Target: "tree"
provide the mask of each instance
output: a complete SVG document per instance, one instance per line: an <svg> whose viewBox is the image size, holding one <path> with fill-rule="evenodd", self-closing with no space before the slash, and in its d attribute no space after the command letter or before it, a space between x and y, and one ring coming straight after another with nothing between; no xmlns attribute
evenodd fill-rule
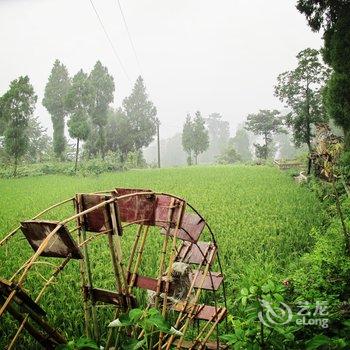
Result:
<svg viewBox="0 0 350 350"><path fill-rule="evenodd" d="M6 122L5 117L3 112L4 106L3 107L4 101L3 99L0 95L0 136L3 136L6 126Z"/></svg>
<svg viewBox="0 0 350 350"><path fill-rule="evenodd" d="M130 135L130 127L129 122L124 112L120 107L116 110L110 110L108 114L107 131L107 144L106 146L107 150L120 153L121 161L123 164L126 160L127 156L130 152L134 151L134 146L133 139Z"/></svg>
<svg viewBox="0 0 350 350"><path fill-rule="evenodd" d="M349 112L350 100L350 22L350 4L348 0L329 0L325 1L315 0L298 0L297 7L299 11L305 15L313 31L319 31L322 27L324 31L323 37L324 41L323 55L325 62L332 67L333 71L324 94L324 101L327 112L337 125L342 127L345 140L345 149L350 150L350 116Z"/></svg>
<svg viewBox="0 0 350 350"><path fill-rule="evenodd" d="M217 161L220 164L233 164L242 160L240 156L233 146L234 145L228 145L226 149L222 151L222 153L218 156Z"/></svg>
<svg viewBox="0 0 350 350"><path fill-rule="evenodd" d="M335 24L332 31L329 31L325 37L325 42L324 57L327 63L331 65L333 69L332 75L327 84L324 95L324 100L326 109L329 115L334 121L336 125L341 127L344 133L345 147L348 151L350 148L350 65L350 8L348 8L340 19Z"/></svg>
<svg viewBox="0 0 350 350"><path fill-rule="evenodd" d="M17 166L20 159L26 152L28 148L28 144L27 131L30 118L32 116L37 98L34 92L33 86L30 84L28 76L22 76L17 79L12 81L9 89L2 98L2 112L3 116L6 121L6 127L4 135L5 150L10 157L14 159L14 176L17 176Z"/></svg>
<svg viewBox="0 0 350 350"><path fill-rule="evenodd" d="M28 149L26 155L26 159L30 162L39 162L49 155L52 146L51 143L51 138L47 135L46 131L39 122L38 117L31 116L29 120L27 129Z"/></svg>
<svg viewBox="0 0 350 350"><path fill-rule="evenodd" d="M341 127L344 133L345 147L348 151L350 148L350 78L349 74L345 74L333 72L331 77L327 84L324 94L326 109L329 114L334 121L336 125Z"/></svg>
<svg viewBox="0 0 350 350"><path fill-rule="evenodd" d="M132 140L132 144L135 151L140 151L143 147L147 147L153 140L157 130L156 128L157 118L156 120L157 111L155 106L148 98L143 80L141 76L139 76L136 81L131 94L123 100L123 109L129 128L129 133L128 137Z"/></svg>
<svg viewBox="0 0 350 350"><path fill-rule="evenodd" d="M270 151L270 146L272 142L272 136L275 134L284 132L283 125L283 121L280 112L276 110L261 110L256 114L248 114L246 124L246 129L252 132L256 135L260 135L263 137L264 143L263 145L255 144L254 145L256 149L256 153L259 158L267 159Z"/></svg>
<svg viewBox="0 0 350 350"><path fill-rule="evenodd" d="M192 152L195 160L195 164L198 164L198 155L202 153L208 149L209 145L209 135L208 131L205 127L205 121L200 112L197 111L193 120L192 120L190 115L187 116L185 123L183 127L182 142L183 148L188 154L188 164L191 165L192 163Z"/></svg>
<svg viewBox="0 0 350 350"><path fill-rule="evenodd" d="M311 28L315 31L319 31L323 27L326 32L333 29L334 24L336 23L338 19L343 17L344 13L348 8L349 4L348 0L298 0L297 5L298 10L305 15Z"/></svg>
<svg viewBox="0 0 350 350"><path fill-rule="evenodd" d="M107 123L107 117L110 103L112 103L114 99L115 86L113 77L108 73L108 69L102 65L98 60L90 74L89 78L92 89L91 101L89 109L89 114L91 117L92 123L96 130L96 148L102 157L103 159L105 155L106 136L105 138L105 127Z"/></svg>
<svg viewBox="0 0 350 350"><path fill-rule="evenodd" d="M222 116L218 113L212 113L206 118L204 118L207 129L209 133L209 139L210 145L208 149L201 157L202 161L210 162L214 162L216 157L227 147L229 139L229 122L222 119Z"/></svg>
<svg viewBox="0 0 350 350"><path fill-rule="evenodd" d="M247 161L251 160L250 144L249 139L248 133L243 129L245 128L242 128L238 129L235 135L230 141L230 143L237 152L243 161Z"/></svg>
<svg viewBox="0 0 350 350"><path fill-rule="evenodd" d="M186 118L185 122L183 126L182 139L182 146L184 150L188 155L187 160L188 165L192 165L192 160L193 140L193 123L190 115L188 114Z"/></svg>
<svg viewBox="0 0 350 350"><path fill-rule="evenodd" d="M327 116L324 110L322 100L322 90L329 75L329 70L321 63L319 51L308 48L297 54L298 65L294 70L285 72L278 76L278 82L275 88L275 95L290 108L291 112L286 115L286 124L292 129L294 142L298 147L305 142L311 154L312 148L311 144L313 136L312 129L315 124L327 121Z"/></svg>
<svg viewBox="0 0 350 350"><path fill-rule="evenodd" d="M70 85L70 81L67 69L59 60L55 60L48 82L45 88L44 98L42 102L43 106L47 109L51 116L53 127L53 149L57 158L63 160L66 141L64 133L65 123L65 118L67 114L66 101L66 96Z"/></svg>
<svg viewBox="0 0 350 350"><path fill-rule="evenodd" d="M274 138L273 142L274 141L278 146L278 157L276 158L283 159L294 159L296 155L296 149L292 143L292 141L289 134L277 134Z"/></svg>
<svg viewBox="0 0 350 350"><path fill-rule="evenodd" d="M81 70L72 78L72 83L68 91L66 100L67 106L70 116L70 118L67 124L69 133L71 137L76 139L75 173L77 171L77 167L79 155L79 144L81 140L86 141L90 133L91 125L88 113L92 95L92 89L87 74Z"/></svg>
<svg viewBox="0 0 350 350"><path fill-rule="evenodd" d="M195 117L193 123L193 149L195 160L195 164L198 164L198 155L202 153L208 149L209 147L209 135L208 131L205 127L205 121L201 115L201 114L198 110L195 114Z"/></svg>

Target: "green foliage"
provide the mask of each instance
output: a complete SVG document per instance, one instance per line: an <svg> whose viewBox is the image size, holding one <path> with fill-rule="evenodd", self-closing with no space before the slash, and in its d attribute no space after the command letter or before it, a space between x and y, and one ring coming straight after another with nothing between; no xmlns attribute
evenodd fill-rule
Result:
<svg viewBox="0 0 350 350"><path fill-rule="evenodd" d="M65 119L67 114L66 99L67 93L70 86L70 80L66 66L60 63L60 61L56 59L53 66L52 70L45 88L45 92L42 104L48 111L50 113L53 125L53 149L56 157L62 160L64 157L64 152L66 145L66 140L64 135Z"/></svg>
<svg viewBox="0 0 350 350"><path fill-rule="evenodd" d="M2 96L0 96L0 136L3 136L6 126L6 122L5 117L3 112L4 110L4 101Z"/></svg>
<svg viewBox="0 0 350 350"><path fill-rule="evenodd" d="M175 335L182 335L182 333L178 331L167 322L160 312L160 311L154 308L146 309L144 310L136 308L137 309L131 309L127 314L123 314L117 319L113 321L109 324L109 327L118 327L122 328L129 327L138 327L144 331L142 339L129 338L125 341L124 339L120 345L123 350L149 349L149 343L153 335L153 334L161 332L168 334Z"/></svg>
<svg viewBox="0 0 350 350"><path fill-rule="evenodd" d="M128 123L126 117L121 108L116 109L118 110L109 109L108 118L106 132L106 141L107 139L106 148L109 151L116 152L120 152L122 156L122 161L125 161L128 153L132 151L133 148L132 141L129 137L128 127Z"/></svg>
<svg viewBox="0 0 350 350"><path fill-rule="evenodd" d="M229 320L233 329L233 333L223 335L221 339L231 345L233 349L247 349L251 350L266 349L288 349L295 348L295 338L294 334L301 328L293 322L293 316L290 309L285 309L286 306L284 297L285 289L282 284L275 284L272 280L268 280L267 282L261 285L253 285L248 288L242 288L239 295L235 301L236 308L233 316L229 316Z"/></svg>
<svg viewBox="0 0 350 350"><path fill-rule="evenodd" d="M204 118L205 124L208 130L209 136L209 148L203 153L201 157L201 161L210 163L214 162L216 158L221 154L228 145L229 137L230 133L229 126L229 122L222 119L222 116L218 113L212 113L206 118Z"/></svg>
<svg viewBox="0 0 350 350"><path fill-rule="evenodd" d="M266 160L268 158L270 151L268 147L269 146L265 144L263 145L259 145L261 144L254 143L256 157L259 159L264 159Z"/></svg>
<svg viewBox="0 0 350 350"><path fill-rule="evenodd" d="M113 77L108 73L108 69L102 65L100 61L97 61L89 76L89 80L91 88L91 94L88 94L89 115L90 115L95 131L94 136L96 136L96 142L94 143L95 149L93 149L94 156L96 151L104 158L105 154L106 137L105 132L105 127L107 124L107 117L110 103L112 103L114 99L113 93L114 95L115 86Z"/></svg>
<svg viewBox="0 0 350 350"><path fill-rule="evenodd" d="M348 75L335 72L333 72L325 90L324 95L327 111L334 121L336 125L341 126L348 134L350 131L350 120L349 116L350 110L350 79Z"/></svg>
<svg viewBox="0 0 350 350"><path fill-rule="evenodd" d="M267 280L279 281L292 274L297 269L300 255L311 249L313 240L309 236L310 228L320 226L322 221L322 213L316 196L305 187L299 187L285 174L272 167L258 166L208 166L165 169L145 169L114 173L105 173L98 176L74 176L54 175L30 177L14 179L0 179L0 221L1 237L25 219L30 218L43 209L78 192L90 192L121 187L149 188L159 191L174 193L185 198L203 214L215 232L225 275L230 313L236 315L235 299L233 293L239 293L242 288L253 285L264 285ZM65 331L69 340L83 334L83 307L78 262L72 261L64 270L58 282L51 285L40 304L47 313L48 321L54 326ZM110 290L115 289L115 281L105 240L96 239L89 246L89 253L93 262L94 286ZM0 264L0 275L4 278L11 277L21 263L25 262L32 253L32 248L24 243L20 235L11 242L12 252L20 252L17 259L10 259L6 249L0 249L0 261L6 261L6 264ZM156 276L158 264L155 257L161 250L163 239L159 234L151 234L148 243L150 249L146 249L142 261L142 273L147 276ZM133 227L125 227L121 242L123 251L130 251L135 233ZM98 311L99 320L106 325L113 319L114 310L102 306ZM4 348L4 343L13 333L12 323L4 323L5 331L0 338L0 348ZM23 348L32 349L33 342L24 332L20 339ZM47 279L50 274L51 266L37 265L36 270ZM68 214L65 207L60 212L54 212L47 218L53 220ZM38 293L41 285L30 286L34 296ZM105 163L99 160L91 162L99 169ZM73 173L74 163L62 163L68 165ZM85 161L81 162L79 174L83 171ZM224 334L223 328L224 322L220 327L220 334ZM100 337L105 340L107 330ZM201 240L210 240L206 235ZM213 270L217 272L217 266L213 266ZM63 309L61 300L65 300ZM53 163L51 169L55 170Z"/></svg>
<svg viewBox="0 0 350 350"><path fill-rule="evenodd" d="M77 174L83 176L99 175L100 174L110 172L116 172L129 169L130 168L137 168L136 161L131 159L125 164L121 164L119 154L108 152L104 160L98 158L82 161L77 172L76 173L74 163L70 162L44 162L33 164L20 165L17 169L17 177L27 177L58 174L69 175L73 175ZM0 166L0 178L4 178L8 179L13 177L13 171L5 165Z"/></svg>
<svg viewBox="0 0 350 350"><path fill-rule="evenodd" d="M143 147L147 147L153 140L156 133L156 126L157 118L156 120L157 110L153 103L149 100L143 80L141 76L139 76L136 81L131 94L123 100L123 111L125 118L121 120L126 121L128 130L128 144L132 147L128 149L137 151L142 149Z"/></svg>
<svg viewBox="0 0 350 350"><path fill-rule="evenodd" d="M90 130L90 125L88 117L88 112L91 100L92 89L87 74L81 70L73 77L71 85L68 91L66 100L67 106L70 116L70 118L67 124L69 133L72 138L80 139L85 141L88 138Z"/></svg>
<svg viewBox="0 0 350 350"><path fill-rule="evenodd" d="M315 229L311 232L316 242L314 248L311 252L304 255L301 260L300 269L296 271L293 280L296 294L302 297L306 300L313 301L318 300L327 300L336 308L340 306L341 301L347 298L350 292L349 284L350 266L350 261L348 257L345 253L345 244L339 220L335 220L325 232L320 232Z"/></svg>
<svg viewBox="0 0 350 350"><path fill-rule="evenodd" d="M264 145L254 144L256 150L256 154L258 158L267 159L270 151L269 147L270 147L272 140L272 135L284 132L283 125L283 121L280 116L280 112L276 110L261 110L256 114L251 114L247 116L246 129L252 132L256 135L261 135L264 140Z"/></svg>
<svg viewBox="0 0 350 350"><path fill-rule="evenodd" d="M326 31L332 28L337 19L340 18L349 5L347 0L298 0L297 5L298 10L305 15L311 28L315 31L319 31L323 25Z"/></svg>
<svg viewBox="0 0 350 350"><path fill-rule="evenodd" d="M217 163L222 164L233 164L240 161L241 159L240 155L237 152L232 145L229 145L217 158Z"/></svg>
<svg viewBox="0 0 350 350"><path fill-rule="evenodd" d="M70 116L70 118L67 124L69 133L71 137L77 139L76 148L75 171L77 170L77 166L79 155L79 141L81 140L86 141L91 132L91 122L88 113L92 96L92 88L87 74L86 74L81 70L73 77L71 85L68 91L66 100L67 106Z"/></svg>
<svg viewBox="0 0 350 350"><path fill-rule="evenodd" d="M237 151L237 152L243 161L250 161L252 157L250 150L250 146L249 137L247 133L244 128L241 128L237 130L235 136L229 142L233 144L233 146Z"/></svg>
<svg viewBox="0 0 350 350"><path fill-rule="evenodd" d="M348 349L350 344L350 342L346 340L348 339L336 337L329 337L323 334L318 334L313 337L313 338L306 342L306 349L308 350L321 349L326 349L330 350L332 349L336 350L341 349Z"/></svg>
<svg viewBox="0 0 350 350"><path fill-rule="evenodd" d="M294 159L301 156L303 153L307 153L307 149L306 146L303 146L298 149L292 142L290 133L288 134L282 133L284 134L279 134L275 136L273 141L278 144L278 151L279 159L289 160ZM307 163L307 154L305 158L301 161Z"/></svg>
<svg viewBox="0 0 350 350"><path fill-rule="evenodd" d="M192 149L193 129L193 123L190 115L188 114L186 118L185 122L183 126L182 139L182 145L185 152L188 153L188 159L187 161L188 165L192 165Z"/></svg>
<svg viewBox="0 0 350 350"><path fill-rule="evenodd" d="M336 72L345 74L350 71L350 64L349 60L350 54L350 31L349 27L350 23L350 5L342 11L341 15L334 24L331 29L326 32L324 38L324 44L323 55L325 60Z"/></svg>
<svg viewBox="0 0 350 350"><path fill-rule="evenodd" d="M349 80L350 68L350 3L345 0L330 0L326 1L312 0L299 0L297 7L299 11L305 14L312 29L318 31L323 24L324 30L324 42L323 55L326 62L332 67L333 71L332 76L328 84L325 96L325 106L330 117L334 119L337 125L342 127L345 137L345 143L346 149L350 149L350 120L349 111L350 99L349 95L350 87L350 78Z"/></svg>
<svg viewBox="0 0 350 350"><path fill-rule="evenodd" d="M2 114L6 122L6 126L4 134L4 144L6 153L14 160L15 167L14 170L14 176L16 176L18 160L26 153L28 146L28 137L27 132L30 119L33 113L37 97L31 84L30 84L28 76L22 76L11 82L9 90L6 92L2 98Z"/></svg>
<svg viewBox="0 0 350 350"><path fill-rule="evenodd" d="M324 302L327 306L328 329L320 334L320 329L310 329L304 334L309 334L311 338L306 344L306 349L347 349L350 345L350 324L349 320L350 289L349 285L350 265L349 253L347 249L347 239L343 232L344 228L339 213L343 213L345 228L349 229L350 198L346 196L336 196L341 199L338 207L334 189L340 194L345 191L341 181L331 184L312 179L308 185L319 197L323 202L327 213L324 217L324 226L310 231L315 243L313 249L302 257L300 261L300 266L291 276L293 294L300 300L308 300L312 306L318 301Z"/></svg>
<svg viewBox="0 0 350 350"><path fill-rule="evenodd" d="M293 131L293 139L295 144L299 146L305 143L311 152L311 143L313 136L312 129L315 124L327 121L327 115L325 114L322 102L322 90L329 75L329 69L324 66L320 60L320 52L314 49L308 48L298 53L296 57L298 61L298 65L294 70L285 72L279 75L277 79L278 81L275 87L275 95L290 108L291 112L286 115L286 123Z"/></svg>
<svg viewBox="0 0 350 350"><path fill-rule="evenodd" d="M328 113L335 122L336 125L340 126L343 130L345 138L345 145L348 150L350 147L350 119L349 115L350 107L350 77L349 79L350 69L350 6L342 11L341 15L333 25L331 29L326 32L324 37L325 41L325 46L323 52L325 60L332 66L333 70L331 77L328 82L324 97L325 105Z"/></svg>
<svg viewBox="0 0 350 350"><path fill-rule="evenodd" d="M90 339L85 337L82 337L75 341L75 340L70 341L66 344L57 346L56 349L59 350L98 350L100 349L94 341Z"/></svg>
<svg viewBox="0 0 350 350"><path fill-rule="evenodd" d="M26 155L25 153L25 158L27 162L32 163L41 162L45 160L48 160L51 154L52 142L51 138L46 134L46 129L43 129L37 117L32 116L29 120L27 132L28 145L28 149Z"/></svg>
<svg viewBox="0 0 350 350"><path fill-rule="evenodd" d="M126 169L130 169L143 168L147 167L147 164L143 156L143 154L141 150L137 151L130 152L128 153L126 159L122 161L123 167Z"/></svg>
<svg viewBox="0 0 350 350"><path fill-rule="evenodd" d="M195 160L195 164L198 164L198 155L206 151L209 147L209 135L208 131L205 127L205 121L198 110L193 119L188 114L183 128L182 141L183 148L188 154L188 164L191 165L192 163L192 152Z"/></svg>

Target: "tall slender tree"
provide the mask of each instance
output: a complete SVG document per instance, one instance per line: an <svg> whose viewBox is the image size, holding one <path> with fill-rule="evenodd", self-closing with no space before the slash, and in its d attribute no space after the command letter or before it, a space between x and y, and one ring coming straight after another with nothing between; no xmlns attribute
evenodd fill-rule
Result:
<svg viewBox="0 0 350 350"><path fill-rule="evenodd" d="M5 117L3 111L4 107L3 105L4 101L1 95L0 97L0 136L3 136L5 130L6 124Z"/></svg>
<svg viewBox="0 0 350 350"><path fill-rule="evenodd" d="M90 133L91 125L88 113L92 95L92 88L87 74L81 70L73 77L71 86L67 94L67 98L66 102L70 117L67 124L69 133L71 137L76 139L75 173L77 170L79 155L79 147L80 141L86 141Z"/></svg>
<svg viewBox="0 0 350 350"><path fill-rule="evenodd" d="M121 162L123 163L127 160L127 155L134 150L133 138L130 135L130 128L129 123L125 114L121 107L116 110L110 110L108 114L107 135L107 150L114 152L119 152Z"/></svg>
<svg viewBox="0 0 350 350"><path fill-rule="evenodd" d="M64 133L65 125L65 118L67 114L66 101L66 96L70 85L70 81L67 69L59 60L55 60L45 91L44 98L42 102L43 106L47 109L51 116L53 127L53 149L57 158L63 160L66 141Z"/></svg>
<svg viewBox="0 0 350 350"><path fill-rule="evenodd" d="M183 127L182 142L183 148L188 154L188 164L191 165L192 163L192 153L194 158L195 164L198 164L198 156L209 148L209 135L208 131L205 126L205 121L200 112L196 111L193 121L190 115L187 116L185 123Z"/></svg>
<svg viewBox="0 0 350 350"><path fill-rule="evenodd" d="M2 114L6 122L6 128L4 134L5 149L7 153L14 161L14 176L17 176L17 168L19 160L26 152L28 148L28 137L27 133L29 121L33 113L37 99L33 87L30 83L28 76L22 76L17 79L12 81L9 89L2 98Z"/></svg>
<svg viewBox="0 0 350 350"><path fill-rule="evenodd" d="M305 15L312 30L317 31L323 30L324 47L322 51L325 62L331 66L333 70L324 95L325 106L328 114L335 121L336 125L340 126L343 130L345 141L345 148L350 151L350 48L350 2L347 0L329 0L325 1L315 0L298 0L297 5L298 10Z"/></svg>
<svg viewBox="0 0 350 350"><path fill-rule="evenodd" d="M182 139L182 146L184 150L187 154L187 163L188 165L192 165L192 161L193 141L193 123L190 115L188 114L186 118L185 122L183 126Z"/></svg>
<svg viewBox="0 0 350 350"><path fill-rule="evenodd" d="M97 138L95 147L103 159L105 155L106 137L106 132L105 127L107 124L109 105L113 102L114 98L115 85L113 77L108 73L108 69L102 65L98 60L89 76L90 83L92 88L92 96L89 111L93 126L95 129Z"/></svg>
<svg viewBox="0 0 350 350"><path fill-rule="evenodd" d="M194 135L193 142L193 151L195 160L195 164L198 164L198 156L209 148L209 133L205 126L205 121L200 112L198 111L197 111L194 118L193 123L193 137Z"/></svg>
<svg viewBox="0 0 350 350"><path fill-rule="evenodd" d="M312 150L313 126L317 123L327 121L327 116L324 109L322 101L322 93L325 82L329 75L329 69L322 64L319 51L308 48L297 54L298 65L294 70L285 72L278 76L278 82L275 88L275 94L290 110L286 117L286 122L293 132L294 143L299 146L305 142L310 153Z"/></svg>
<svg viewBox="0 0 350 350"><path fill-rule="evenodd" d="M156 127L157 119L156 120L157 110L152 101L149 100L144 82L141 76L139 76L136 81L131 94L123 100L123 110L129 126L129 136L132 140L132 142L135 151L139 151L144 147L146 147L153 141L157 131Z"/></svg>

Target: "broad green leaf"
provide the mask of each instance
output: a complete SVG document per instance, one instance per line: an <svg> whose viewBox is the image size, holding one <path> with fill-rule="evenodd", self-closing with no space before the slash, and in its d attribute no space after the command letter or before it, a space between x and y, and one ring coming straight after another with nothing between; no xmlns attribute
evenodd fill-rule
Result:
<svg viewBox="0 0 350 350"><path fill-rule="evenodd" d="M136 323L136 321L137 321L142 317L143 311L140 309L136 308L129 311L129 316L130 320Z"/></svg>
<svg viewBox="0 0 350 350"><path fill-rule="evenodd" d="M312 350L317 349L324 345L328 345L330 342L330 338L324 335L315 335L311 340L307 342L306 347L307 350Z"/></svg>
<svg viewBox="0 0 350 350"><path fill-rule="evenodd" d="M270 288L268 284L266 284L261 287L261 288L263 292L263 293L267 294L266 293L270 292Z"/></svg>
<svg viewBox="0 0 350 350"><path fill-rule="evenodd" d="M249 292L247 288L242 288L241 291L241 295L246 296L248 296Z"/></svg>

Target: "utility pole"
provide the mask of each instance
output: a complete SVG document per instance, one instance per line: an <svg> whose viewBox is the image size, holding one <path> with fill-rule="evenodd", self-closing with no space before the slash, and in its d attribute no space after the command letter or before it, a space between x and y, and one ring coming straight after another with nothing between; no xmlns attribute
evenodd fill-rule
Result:
<svg viewBox="0 0 350 350"><path fill-rule="evenodd" d="M158 160L158 168L161 168L160 157L160 139L159 130L160 122L158 118L156 119L157 133L157 144Z"/></svg>

